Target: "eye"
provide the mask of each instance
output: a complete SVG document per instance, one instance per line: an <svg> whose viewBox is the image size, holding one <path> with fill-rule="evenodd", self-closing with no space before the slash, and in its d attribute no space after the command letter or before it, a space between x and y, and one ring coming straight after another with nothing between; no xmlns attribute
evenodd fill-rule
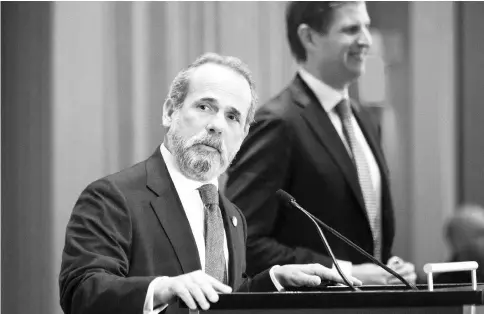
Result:
<svg viewBox="0 0 484 314"><path fill-rule="evenodd" d="M205 103L199 103L198 105L197 103L197 108L203 111L206 111L210 109L208 105Z"/></svg>
<svg viewBox="0 0 484 314"><path fill-rule="evenodd" d="M344 29L345 32L349 34L357 34L360 30L361 28L359 26L355 25L348 27Z"/></svg>
<svg viewBox="0 0 484 314"><path fill-rule="evenodd" d="M239 122L240 121L240 117L238 115L234 114L228 114L227 118L228 116L228 120L229 119L233 121Z"/></svg>

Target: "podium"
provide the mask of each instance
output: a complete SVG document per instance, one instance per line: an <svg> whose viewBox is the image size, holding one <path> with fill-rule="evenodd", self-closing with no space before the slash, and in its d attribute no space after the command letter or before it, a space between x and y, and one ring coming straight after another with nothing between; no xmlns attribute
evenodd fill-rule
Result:
<svg viewBox="0 0 484 314"><path fill-rule="evenodd" d="M218 302L212 305L207 313L248 314L284 314L293 313L312 314L321 313L344 314L351 313L358 314L377 313L406 314L428 314L437 313L441 314L476 313L476 306L484 305L484 284L477 285L477 290L473 290L469 284L443 284L434 286L434 291L427 291L427 285L417 285L418 291L407 290L404 285L392 286L360 286L361 291L351 291L346 287L332 286L319 291L307 289L303 291L259 293L239 293L221 294ZM187 307L183 303L181 307Z"/></svg>

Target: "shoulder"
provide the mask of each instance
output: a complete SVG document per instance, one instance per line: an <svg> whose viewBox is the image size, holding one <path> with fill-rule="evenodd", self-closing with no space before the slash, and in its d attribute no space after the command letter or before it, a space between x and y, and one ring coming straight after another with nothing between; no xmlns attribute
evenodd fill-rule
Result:
<svg viewBox="0 0 484 314"><path fill-rule="evenodd" d="M304 110L304 106L300 104L294 99L291 84L284 89L259 107L256 113L255 119L255 123L265 120L273 120L290 121L296 117Z"/></svg>
<svg viewBox="0 0 484 314"><path fill-rule="evenodd" d="M107 197L111 197L115 196L124 198L134 191L140 191L146 189L147 180L146 161L145 160L127 168L100 178L88 184L82 193L84 195L87 193Z"/></svg>

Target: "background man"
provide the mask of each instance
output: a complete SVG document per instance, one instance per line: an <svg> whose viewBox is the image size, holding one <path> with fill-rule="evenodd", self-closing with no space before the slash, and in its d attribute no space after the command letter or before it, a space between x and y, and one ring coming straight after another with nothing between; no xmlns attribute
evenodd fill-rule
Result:
<svg viewBox="0 0 484 314"><path fill-rule="evenodd" d="M217 302L219 293L228 293L235 289L246 291L274 291L286 286L319 285L321 277L342 282L331 270L318 264L274 266L249 280L245 274L245 254L246 222L239 209L217 192L217 177L227 168L247 134L256 103L256 96L253 82L246 66L238 59L210 54L201 57L174 79L168 98L163 106L163 125L168 129L164 141L148 159L127 169L94 182L83 191L74 208L67 229L59 281L62 307L65 313L101 313L105 314L134 313L157 313L165 309L167 313L189 313L173 303L178 296L192 309L209 309L209 302Z"/></svg>
<svg viewBox="0 0 484 314"><path fill-rule="evenodd" d="M466 204L457 209L455 213L448 221L445 228L445 237L452 254L450 262L475 261L480 265L477 271L477 278L478 282L482 282L484 278L484 207L473 204ZM461 272L452 272L436 274L435 279L436 283L471 283L471 273L468 271Z"/></svg>
<svg viewBox="0 0 484 314"><path fill-rule="evenodd" d="M370 20L364 2L329 2L293 2L288 5L286 15L287 35L292 52L299 65L299 70L291 84L257 111L254 124L228 174L226 194L246 215L248 226L247 254L248 272L254 274L270 265L281 264L319 262L331 268L332 264L311 222L301 213L278 202L274 194L279 188L287 191L307 210L334 228L381 261L387 263L408 280L415 282L414 266L395 257L390 260L394 233L394 220L388 170L376 131L364 109L348 98L348 87L364 70L365 58L371 45ZM395 283L399 281L336 238L327 235L337 258L342 261L344 270L353 274L367 284Z"/></svg>

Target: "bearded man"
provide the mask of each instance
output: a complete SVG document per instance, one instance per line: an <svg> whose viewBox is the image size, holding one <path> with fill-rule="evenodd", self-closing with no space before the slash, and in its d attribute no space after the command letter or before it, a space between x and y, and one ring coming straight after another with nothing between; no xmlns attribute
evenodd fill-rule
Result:
<svg viewBox="0 0 484 314"><path fill-rule="evenodd" d="M250 279L245 274L245 258L247 227L241 211L218 192L217 179L228 167L248 132L256 104L256 92L249 70L238 58L207 54L198 59L175 77L163 107L163 124L167 131L163 142L148 159L129 168L93 182L83 191L74 207L67 229L59 279L61 307L66 314L170 313L189 313L188 309L179 307L176 298L182 299L189 308L207 310L212 302L217 302L219 293L229 293L233 291L276 291L288 286L317 285L324 279L342 282L341 278L329 269L319 264L273 266ZM356 278L349 278L356 284L361 284Z"/></svg>

